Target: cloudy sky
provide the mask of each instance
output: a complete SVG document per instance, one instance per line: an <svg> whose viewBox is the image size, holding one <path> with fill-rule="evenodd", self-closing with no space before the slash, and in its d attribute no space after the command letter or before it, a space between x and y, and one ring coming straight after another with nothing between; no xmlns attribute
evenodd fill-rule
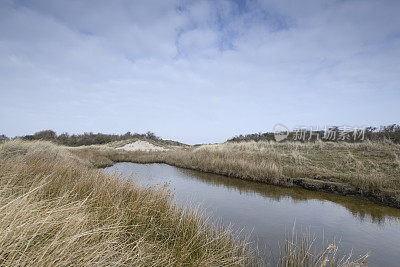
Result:
<svg viewBox="0 0 400 267"><path fill-rule="evenodd" d="M331 0L209 1L180 1L168 0L124 1L30 0L22 1L0 0L0 132L9 136L22 135L45 129L71 133L94 132L114 133L155 131L161 137L192 143L223 141L237 134L272 130L274 124L281 123L291 128L299 125L346 125L355 126L400 123L400 0L357 0L335 1Z"/></svg>

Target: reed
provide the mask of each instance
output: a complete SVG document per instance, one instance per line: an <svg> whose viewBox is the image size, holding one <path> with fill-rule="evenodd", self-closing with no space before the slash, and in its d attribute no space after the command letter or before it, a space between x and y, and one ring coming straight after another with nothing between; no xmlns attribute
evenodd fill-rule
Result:
<svg viewBox="0 0 400 267"><path fill-rule="evenodd" d="M283 243L280 248L279 259L275 261L275 265L285 267L303 266L318 267L350 266L366 266L367 262L367 258L371 255L369 253L356 257L352 257L352 255L341 255L339 247L334 240L328 243L323 240L317 240L313 234L309 230L298 232L296 232L293 226L292 234L285 234L285 238Z"/></svg>

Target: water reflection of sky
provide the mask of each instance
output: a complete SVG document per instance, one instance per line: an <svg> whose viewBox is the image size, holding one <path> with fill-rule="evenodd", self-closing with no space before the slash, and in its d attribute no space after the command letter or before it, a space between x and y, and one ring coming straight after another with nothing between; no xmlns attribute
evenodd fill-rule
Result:
<svg viewBox="0 0 400 267"><path fill-rule="evenodd" d="M262 247L269 243L273 249L283 239L285 231L291 231L295 221L297 229L304 229L310 226L310 230L318 236L324 235L325 239L331 240L334 238L339 239L344 250L349 251L353 249L354 255L369 251L373 254L369 261L370 265L395 265L399 254L400 236L400 210L393 208L381 206L365 200L351 197L347 197L295 188L285 188L231 178L189 170L181 169L163 164L147 164L119 163L105 170L113 173L116 169L125 175L131 175L134 179L138 179L142 184L161 185L168 183L171 190L175 193L175 197L178 202L196 206L200 204L207 214L215 218L220 218L226 224L233 223L235 230L244 228L252 232L252 237L257 240Z"/></svg>

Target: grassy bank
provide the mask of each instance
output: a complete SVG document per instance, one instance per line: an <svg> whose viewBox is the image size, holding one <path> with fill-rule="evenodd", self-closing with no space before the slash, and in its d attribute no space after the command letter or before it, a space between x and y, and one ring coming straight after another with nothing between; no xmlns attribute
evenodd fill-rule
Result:
<svg viewBox="0 0 400 267"><path fill-rule="evenodd" d="M0 144L0 265L44 266L65 265L168 266L227 266L266 265L264 261L246 241L225 227L214 223L195 210L190 210L176 206L167 188L138 187L132 179L106 174L94 168L93 163L102 166L111 164L117 160L127 160L132 154L110 148L100 147L70 148L58 146L48 142L30 142L15 140ZM283 240L280 255L272 255L268 265L283 266L358 266L363 264L368 255L356 258L340 255L338 247L333 243L320 247L310 234L286 236Z"/></svg>
<svg viewBox="0 0 400 267"><path fill-rule="evenodd" d="M32 142L10 141L0 145L0 265L8 265L126 265L164 266L171 265L246 265L254 258L245 242L237 237L228 230L209 221L198 212L175 207L167 189L143 188L139 189L133 182L122 177L107 175L91 167L89 162L71 153L67 149L44 142Z"/></svg>
<svg viewBox="0 0 400 267"><path fill-rule="evenodd" d="M345 195L354 195L363 197L379 203L400 208L400 145L387 142L343 143L320 142L312 143L293 143L259 142L249 141L251 142L226 143L187 148L175 149L163 152L129 152L113 149L107 146L96 146L75 148L71 149L72 152L100 167L111 165L115 162L126 161L142 163L165 163L176 166L235 177L250 180L285 186L299 186L308 189L329 192Z"/></svg>

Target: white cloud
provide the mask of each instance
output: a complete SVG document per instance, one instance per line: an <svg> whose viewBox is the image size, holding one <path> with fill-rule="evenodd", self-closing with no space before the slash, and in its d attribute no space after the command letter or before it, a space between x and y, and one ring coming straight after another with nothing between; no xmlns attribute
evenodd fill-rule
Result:
<svg viewBox="0 0 400 267"><path fill-rule="evenodd" d="M198 142L226 138L234 131L269 130L275 123L302 124L308 121L323 124L336 120L349 124L358 120L360 124L375 124L391 122L400 114L388 108L399 95L400 21L397 14L400 9L398 1L262 1L241 6L231 1L199 1L187 3L175 1L38 1L25 2L4 1L0 5L0 112L13 114L1 121L9 135L22 134L44 128L54 128L63 131L96 131L153 130L164 136L174 136L189 142ZM24 121L27 111L35 122L16 127L14 120ZM333 109L340 102L354 103L338 112ZM350 117L345 114L361 109L368 113ZM376 109L364 110L363 105L374 105ZM212 128L216 136L208 136ZM60 121L53 117L65 118Z"/></svg>

